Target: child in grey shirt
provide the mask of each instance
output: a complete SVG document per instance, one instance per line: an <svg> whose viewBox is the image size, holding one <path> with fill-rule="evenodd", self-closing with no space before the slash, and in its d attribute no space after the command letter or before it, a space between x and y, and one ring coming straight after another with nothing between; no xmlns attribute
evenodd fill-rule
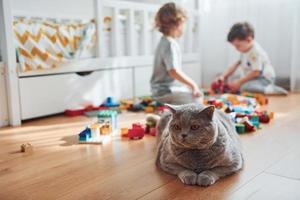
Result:
<svg viewBox="0 0 300 200"><path fill-rule="evenodd" d="M181 70L182 60L180 47L176 39L182 35L182 26L186 17L183 11L177 7L175 3L166 3L158 12L155 19L156 26L163 35L159 43L155 54L153 74L151 80L151 89L153 98L163 103L180 104L190 103L195 102L202 103L201 93L196 83Z"/></svg>

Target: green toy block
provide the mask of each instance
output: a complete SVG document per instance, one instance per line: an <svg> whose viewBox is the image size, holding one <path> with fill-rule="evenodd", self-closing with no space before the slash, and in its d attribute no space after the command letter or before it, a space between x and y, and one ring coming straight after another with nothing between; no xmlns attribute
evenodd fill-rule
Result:
<svg viewBox="0 0 300 200"><path fill-rule="evenodd" d="M236 130L238 134L242 134L245 133L245 125L243 124L235 124Z"/></svg>
<svg viewBox="0 0 300 200"><path fill-rule="evenodd" d="M103 110L99 112L97 116L99 118L109 118L117 116L118 112L115 110Z"/></svg>

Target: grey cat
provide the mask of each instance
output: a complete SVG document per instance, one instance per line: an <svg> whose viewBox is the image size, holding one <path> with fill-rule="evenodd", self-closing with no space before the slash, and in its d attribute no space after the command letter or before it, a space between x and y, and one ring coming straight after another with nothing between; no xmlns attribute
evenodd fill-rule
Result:
<svg viewBox="0 0 300 200"><path fill-rule="evenodd" d="M157 129L158 133L158 149L156 161L159 167L166 172L178 176L181 181L185 184L191 185L208 186L213 184L222 177L235 173L243 167L244 160L243 160L241 144L233 123L226 114L218 110L215 110L214 106L205 106L198 104L186 104L178 106L168 105L170 112L166 112L161 118L158 123Z"/></svg>

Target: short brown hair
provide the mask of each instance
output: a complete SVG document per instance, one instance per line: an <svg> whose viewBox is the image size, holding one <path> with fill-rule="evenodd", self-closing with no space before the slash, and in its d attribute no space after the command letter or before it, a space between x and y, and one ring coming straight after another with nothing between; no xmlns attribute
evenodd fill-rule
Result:
<svg viewBox="0 0 300 200"><path fill-rule="evenodd" d="M186 16L185 11L184 11L174 3L170 2L165 4L160 8L155 17L155 25L158 29L159 31L165 35L168 35L172 29L181 23L185 21L187 17Z"/></svg>
<svg viewBox="0 0 300 200"><path fill-rule="evenodd" d="M232 26L228 34L227 38L228 42L232 42L236 39L240 40L244 40L249 37L255 38L254 37L254 30L253 26L249 23L248 22L244 22L242 23L237 23Z"/></svg>

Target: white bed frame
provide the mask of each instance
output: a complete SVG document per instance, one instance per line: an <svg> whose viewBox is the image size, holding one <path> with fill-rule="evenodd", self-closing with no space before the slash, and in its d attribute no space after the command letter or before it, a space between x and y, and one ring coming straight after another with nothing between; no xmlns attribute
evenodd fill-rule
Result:
<svg viewBox="0 0 300 200"><path fill-rule="evenodd" d="M25 10L19 11L14 10L10 0L0 0L0 9L2 16L0 16L0 35L4 51L2 57L5 64L9 118L9 123L14 126L20 125L22 120L53 114L61 112L68 107L68 101L73 97L66 98L65 96L70 95L70 90L74 90L71 96L76 93L76 88L86 84L82 89L86 90L92 82L100 81L98 90L105 89L103 85L107 85L112 80L105 77L113 76L117 76L118 86L122 85L119 81L122 81L133 88L132 92L126 92L126 88L114 96L121 97L135 97L138 90L137 87L141 86L141 81L148 81L150 77L151 68L153 57L149 48L151 36L148 30L151 28L150 13L155 13L158 9L160 5L107 0L94 0L95 17L97 24L97 52L95 58L79 60L74 60L56 69L43 70L24 72L20 72L18 67L17 67L12 24L13 18L19 16L26 17L53 18L52 16L48 16L42 13L34 13ZM112 9L112 56L108 57L102 57L103 43L100 38L104 38L102 28L103 10L108 8ZM191 35L188 36L189 40L182 39L180 42L184 49L183 62L187 64L194 64L200 67L200 52L199 48L192 50L193 43L201 40L198 39L199 32L197 29L193 42ZM120 10L125 10L129 13L128 18L126 39L129 45L127 46L128 56L122 56L119 54L120 42L118 31L120 25L117 20ZM134 12L141 12L143 17L142 42L142 55L136 55L133 43L135 39L134 20ZM195 20L200 21L200 13L196 10L188 11L191 15L187 29L187 34L192 34L192 24ZM88 20L85 16L55 15L55 19L68 20ZM109 93L104 91L94 103L101 103ZM77 75L85 71L94 72L88 77L81 77ZM45 93L43 88L38 85L42 82L47 83L49 91ZM55 84L60 81L64 88L59 88L59 93ZM73 81L82 83L75 86L68 83ZM97 92L92 94L87 92L86 96L99 95ZM61 103L51 96L52 94L57 96ZM144 72L146 78L138 76ZM44 100L46 105L41 105ZM198 74L200 80L201 74Z"/></svg>

